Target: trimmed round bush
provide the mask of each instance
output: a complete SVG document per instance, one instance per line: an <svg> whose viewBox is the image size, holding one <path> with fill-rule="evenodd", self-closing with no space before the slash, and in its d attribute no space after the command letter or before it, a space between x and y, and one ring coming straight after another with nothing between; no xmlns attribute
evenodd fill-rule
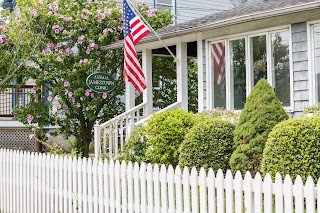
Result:
<svg viewBox="0 0 320 213"><path fill-rule="evenodd" d="M261 79L256 85L247 99L243 109L240 115L240 118L234 132L234 141L236 148L230 159L230 166L233 172L239 170L244 174L247 170L254 174L259 171L263 153L263 151L268 135L273 127L278 123L289 118L280 101L269 84L266 79Z"/></svg>
<svg viewBox="0 0 320 213"><path fill-rule="evenodd" d="M132 162L144 162L145 160L145 151L146 147L145 128L143 127L136 127L132 133L130 134L130 138L126 141L122 150L120 151L118 159L121 161L123 160L127 162L131 161Z"/></svg>
<svg viewBox="0 0 320 213"><path fill-rule="evenodd" d="M179 165L183 167L186 166L191 168L193 166L199 169L203 167L206 169L212 168L214 170L223 169L225 172L229 167L229 159L233 151L233 137L234 125L229 121L216 118L215 119L207 117L208 118L203 117L204 119L193 127L186 136L180 148Z"/></svg>
<svg viewBox="0 0 320 213"><path fill-rule="evenodd" d="M288 173L293 179L299 174L305 182L309 175L313 177L314 180L318 180L320 176L320 117L316 116L317 117L301 118L292 119L282 122L275 126L269 136L264 150L262 164L262 172L265 174L270 173L272 177L275 177L276 173L280 173L283 177Z"/></svg>
<svg viewBox="0 0 320 213"><path fill-rule="evenodd" d="M146 162L154 163L158 163L168 165L170 164L174 166L178 164L179 152L179 148L185 136L194 123L193 114L179 109L173 109L175 110L166 111L158 114L154 114L150 119L145 127L146 139L146 147L145 158Z"/></svg>

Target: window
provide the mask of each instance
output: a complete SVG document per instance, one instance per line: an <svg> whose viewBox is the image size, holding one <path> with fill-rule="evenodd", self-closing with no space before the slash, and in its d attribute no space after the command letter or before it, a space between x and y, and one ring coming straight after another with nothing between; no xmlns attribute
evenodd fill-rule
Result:
<svg viewBox="0 0 320 213"><path fill-rule="evenodd" d="M209 44L211 53L210 60L211 74L212 78L210 82L212 86L210 90L212 107L223 107L227 109L237 110L241 110L244 106L246 99L258 81L263 78L267 79L270 84L273 88L277 96L282 103L284 107L291 108L291 82L289 41L291 36L288 29L283 30L266 32L258 34L254 34L243 36L239 38L230 38L217 42L212 42ZM318 40L319 51L318 56L319 60L318 65L320 69L320 34ZM319 72L319 83L320 81L320 70ZM320 92L320 82L319 84L319 94ZM320 25L319 30L320 33Z"/></svg>
<svg viewBox="0 0 320 213"><path fill-rule="evenodd" d="M313 89L314 94L312 98L312 104L314 104L318 102L320 102L320 24L314 24L316 25L311 25L311 39L312 59L312 66L313 74L315 77L310 79L314 79L314 85L315 85Z"/></svg>

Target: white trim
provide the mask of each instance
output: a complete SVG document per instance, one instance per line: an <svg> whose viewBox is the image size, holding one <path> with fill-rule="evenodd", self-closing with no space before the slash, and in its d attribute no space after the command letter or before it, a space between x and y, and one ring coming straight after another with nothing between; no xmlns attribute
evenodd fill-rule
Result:
<svg viewBox="0 0 320 213"><path fill-rule="evenodd" d="M203 70L204 72L203 65L204 62L203 57L203 44L202 35L203 34L199 33L197 35L197 57L198 71L197 69L198 75L198 112L202 112L204 109L204 105L203 100L204 102L204 95L203 93L204 87L203 83L204 85L203 79L204 81Z"/></svg>
<svg viewBox="0 0 320 213"><path fill-rule="evenodd" d="M315 59L314 48L315 50L314 41L314 33L313 33L315 25L316 26L320 26L320 20L315 20L317 21L311 21L307 22L307 34L308 40L307 38L308 44L308 60L309 80L309 106L312 106L318 103L320 100L317 100L317 93L316 84L317 84L315 68Z"/></svg>
<svg viewBox="0 0 320 213"><path fill-rule="evenodd" d="M284 30L285 29L289 29L291 25L283 25L281 26L280 26L268 28L263 29L259 30L248 31L246 32L229 35L217 37L216 38L206 39L210 42L214 42L217 40L221 40L228 39L233 40L241 38L248 36L256 36L260 35L265 34L268 32L274 31L275 32L280 31L280 32Z"/></svg>
<svg viewBox="0 0 320 213"><path fill-rule="evenodd" d="M210 69L211 64L210 59L210 51L209 44L207 41L205 44L206 60L207 64L206 62L206 110L210 110L212 109L211 100L212 99L211 94L211 89L210 89L212 85L211 78L210 79L211 73L210 75L211 67Z"/></svg>
<svg viewBox="0 0 320 213"><path fill-rule="evenodd" d="M293 43L292 36L292 32L291 25L290 25L288 30L289 36L289 58L290 62L289 67L290 87L290 106L288 107L284 107L287 111L292 112L294 111L294 78L293 61L293 50L292 41Z"/></svg>
<svg viewBox="0 0 320 213"><path fill-rule="evenodd" d="M233 96L231 96L233 88L230 88L232 87L228 85L233 85L232 82L233 76L233 72L231 75L230 68L230 50L229 41L227 40L225 40L225 53L226 59L225 57L226 75L226 108L229 109L233 109L233 98L230 98Z"/></svg>

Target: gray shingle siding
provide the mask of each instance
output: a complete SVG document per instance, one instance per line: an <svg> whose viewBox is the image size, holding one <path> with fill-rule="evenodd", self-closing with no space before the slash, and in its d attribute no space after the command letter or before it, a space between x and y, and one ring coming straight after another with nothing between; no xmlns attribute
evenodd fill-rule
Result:
<svg viewBox="0 0 320 213"><path fill-rule="evenodd" d="M292 49L293 71L293 88L294 96L293 94L294 102L294 112L302 112L305 108L309 106L309 87L308 74L309 76L308 69L308 56L307 33L307 26L306 21L302 23L292 24Z"/></svg>

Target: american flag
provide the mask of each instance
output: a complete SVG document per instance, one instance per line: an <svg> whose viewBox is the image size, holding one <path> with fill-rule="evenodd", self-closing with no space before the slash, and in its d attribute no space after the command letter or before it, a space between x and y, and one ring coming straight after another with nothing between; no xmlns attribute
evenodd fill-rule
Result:
<svg viewBox="0 0 320 213"><path fill-rule="evenodd" d="M133 11L129 5L126 0L125 0L123 4L123 10L124 8L123 16L124 20L123 21L124 27L123 25L124 37L124 80L132 83L136 90L140 93L146 88L146 84L144 74L139 63L138 57L134 45L136 44L145 36L151 31L149 29Z"/></svg>
<svg viewBox="0 0 320 213"><path fill-rule="evenodd" d="M225 48L224 43L220 42L221 43L216 43L211 45L212 56L213 62L214 60L214 65L216 73L216 79L217 85L220 85L221 95L221 97L224 97L225 76Z"/></svg>

